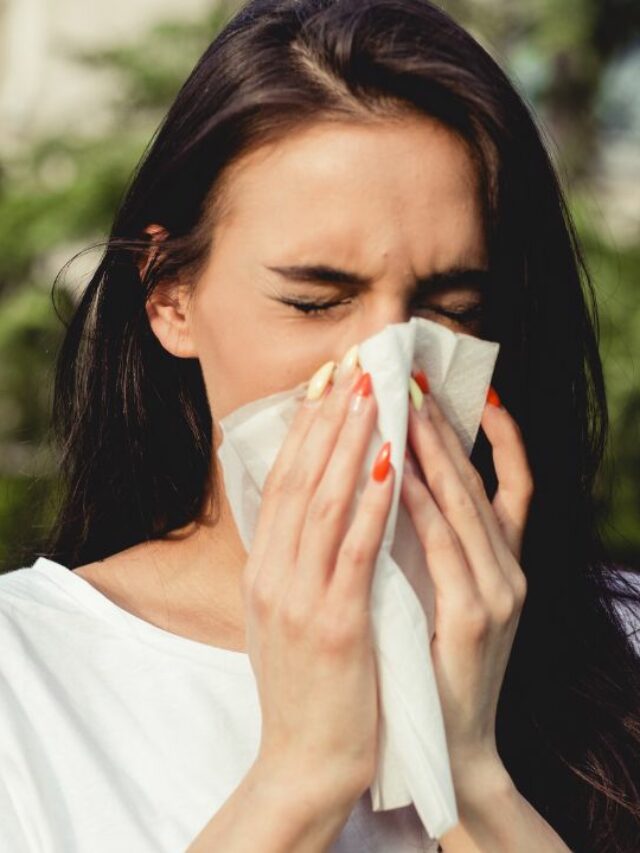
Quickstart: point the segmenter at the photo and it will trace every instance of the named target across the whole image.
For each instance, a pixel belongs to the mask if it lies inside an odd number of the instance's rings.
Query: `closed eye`
[[[332,309],[353,302],[350,298],[340,300],[320,301],[304,301],[296,300],[285,297],[281,297],[277,300],[292,307],[296,310],[309,316],[315,316],[328,313]],[[424,306],[421,310],[429,310],[446,317],[458,323],[470,323],[482,317],[484,307],[482,303],[476,303],[467,309],[454,311],[437,306]]]
[[[291,299],[284,297],[277,300],[284,304],[289,305],[299,311],[308,315],[312,315],[326,312],[335,307],[352,302],[352,299],[335,300],[323,302],[311,301],[303,301]]]

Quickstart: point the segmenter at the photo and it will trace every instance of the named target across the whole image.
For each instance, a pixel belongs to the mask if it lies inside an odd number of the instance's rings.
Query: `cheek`
[[[213,418],[220,419],[241,406],[256,399],[290,388],[307,379],[318,365],[310,356],[308,336],[287,332],[283,323],[278,323],[264,307],[249,299],[242,301],[212,290],[203,294],[195,305],[193,326],[195,340]]]

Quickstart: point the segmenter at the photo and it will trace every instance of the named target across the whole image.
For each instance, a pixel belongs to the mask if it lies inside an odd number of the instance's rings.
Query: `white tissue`
[[[407,387],[412,368],[425,370],[431,391],[458,435],[468,455],[474,444],[500,344],[449,330],[440,324],[415,316],[405,323],[391,324],[359,344],[359,364],[370,374],[379,413],[350,511],[351,521],[377,452],[384,441],[391,441],[391,460],[396,472],[393,498],[374,573],[371,605],[375,651],[377,658],[381,713],[378,769],[370,791],[374,812],[413,804],[428,833],[436,839],[458,822],[457,812],[441,708],[429,650],[434,631],[434,595],[422,548],[400,494],[410,400]],[[260,509],[262,486],[282,444],[307,383],[245,404],[218,422],[224,438],[216,451],[222,467],[227,497],[244,546],[249,552]]]

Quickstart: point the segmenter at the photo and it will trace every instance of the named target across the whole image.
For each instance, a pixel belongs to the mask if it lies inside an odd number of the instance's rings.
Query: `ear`
[[[191,287],[181,282],[158,282],[146,302],[145,308],[151,329],[165,350],[175,356],[183,358],[197,358],[197,352],[191,335],[189,317],[189,302]],[[160,242],[168,236],[166,230],[159,225],[150,225],[144,231],[151,235],[153,242]],[[141,276],[143,276],[155,254],[159,249],[155,248],[150,251],[139,267]]]

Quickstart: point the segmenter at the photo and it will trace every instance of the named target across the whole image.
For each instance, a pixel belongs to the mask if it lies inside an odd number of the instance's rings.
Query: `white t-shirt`
[[[0,851],[19,853],[182,853],[237,787],[255,759],[259,745],[261,722],[259,699],[249,655],[174,635],[120,608],[80,576],[54,561],[39,557],[33,565],[0,575]],[[413,805],[384,812],[372,812],[369,791],[359,799],[332,850],[336,853],[396,853],[435,852],[439,845],[426,834]]]

